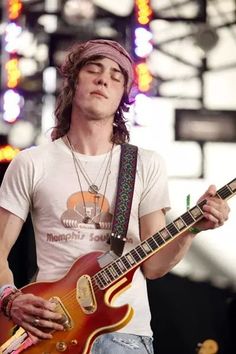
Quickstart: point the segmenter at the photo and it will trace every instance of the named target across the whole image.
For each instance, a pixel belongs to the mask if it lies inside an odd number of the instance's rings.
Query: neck
[[[78,118],[80,119],[71,120],[71,125],[68,134],[67,134],[70,141],[75,150],[76,151],[82,154],[89,155],[98,155],[103,154],[111,150],[113,144],[111,140],[113,129],[113,118],[111,118],[100,120],[87,120]]]

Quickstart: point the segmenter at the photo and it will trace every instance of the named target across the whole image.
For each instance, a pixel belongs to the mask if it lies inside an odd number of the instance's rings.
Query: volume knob
[[[57,342],[56,347],[56,348],[59,352],[63,352],[66,351],[68,346],[67,345],[65,342]]]

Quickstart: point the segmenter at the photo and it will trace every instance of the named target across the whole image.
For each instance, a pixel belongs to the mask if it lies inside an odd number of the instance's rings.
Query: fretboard
[[[127,273],[143,263],[147,259],[170,242],[187,230],[197,222],[203,218],[203,207],[207,200],[203,200],[187,211],[165,227],[152,236],[143,241],[136,247],[124,255],[112,262],[94,275],[94,278],[99,288],[104,289],[112,284]],[[224,200],[231,198],[236,192],[236,178],[224,186],[217,191],[217,196]]]

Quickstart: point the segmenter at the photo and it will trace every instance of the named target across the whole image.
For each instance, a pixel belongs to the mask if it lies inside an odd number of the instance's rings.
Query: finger
[[[62,325],[50,320],[46,319],[38,318],[34,318],[32,322],[33,326],[37,328],[45,328],[60,331],[64,330],[64,327]]]
[[[204,199],[208,199],[210,197],[215,196],[216,192],[216,186],[214,185],[210,185],[204,194],[199,198],[198,202],[204,200]]]
[[[217,189],[216,191],[216,186],[214,185],[210,185],[207,190],[206,193],[208,197],[211,197],[216,195]]]
[[[29,315],[25,316],[24,315],[23,322],[33,327],[40,328],[50,329],[59,331],[64,330],[64,327],[60,324],[56,322],[52,321],[48,319],[43,319],[38,317],[28,316]]]
[[[228,218],[229,213],[229,209],[228,204],[222,201],[217,198],[218,199],[214,198],[213,199],[209,199],[205,205],[203,206],[203,210],[207,212],[211,213],[215,216],[222,222],[222,221],[226,221]]]
[[[209,205],[205,205],[204,208],[204,217],[216,224],[219,225],[223,225],[226,220],[226,218],[223,213],[214,207]]]
[[[221,223],[218,218],[217,218],[213,215],[209,213],[204,213],[204,218],[209,221],[210,221],[212,225],[208,228],[215,228],[219,226],[224,224],[223,223],[221,224]]]
[[[39,317],[39,318],[52,320],[59,321],[62,317],[63,316],[59,313],[50,311],[46,309],[42,308],[35,307],[31,313],[35,317]]]
[[[50,311],[55,311],[56,305],[55,303],[49,301],[37,296],[33,295],[32,296],[31,303],[35,306],[40,308],[44,308]]]
[[[19,325],[25,329],[25,330],[30,332],[33,336],[35,336],[40,339],[52,339],[53,337],[51,333],[49,332],[45,332],[40,329],[36,327],[31,323],[27,321],[21,321],[21,323],[16,323]],[[31,322],[33,321],[31,317]]]

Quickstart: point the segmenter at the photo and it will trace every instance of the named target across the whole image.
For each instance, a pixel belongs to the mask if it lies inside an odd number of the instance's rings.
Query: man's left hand
[[[230,209],[226,201],[221,199],[217,196],[216,195],[216,186],[214,185],[210,185],[206,192],[202,195],[198,201],[198,203],[206,198],[207,202],[203,207],[203,212],[204,218],[198,222],[194,225],[202,231],[210,229],[214,229],[220,226],[222,226],[227,219],[230,211]]]

